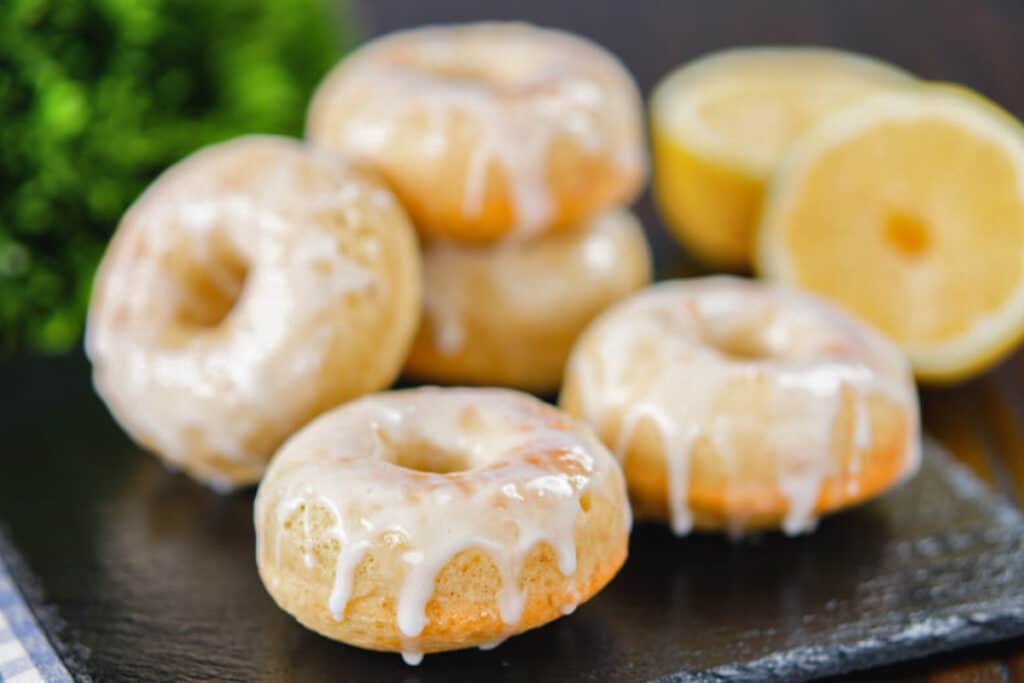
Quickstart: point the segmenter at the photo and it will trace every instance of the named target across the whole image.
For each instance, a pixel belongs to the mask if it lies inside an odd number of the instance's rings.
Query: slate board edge
[[[1017,600],[1014,604],[975,620],[957,614],[929,620],[926,633],[912,636],[903,635],[921,630],[920,624],[915,624],[885,640],[866,640],[851,645],[813,646],[792,649],[744,664],[728,665],[701,672],[678,672],[653,679],[659,683],[779,682],[794,683],[856,672],[918,659],[967,647],[989,643],[1024,635],[1024,600]]]
[[[861,671],[922,658],[962,648],[1024,636],[1024,593],[1016,599],[986,612],[984,618],[956,613],[956,607],[948,615],[909,625],[885,640],[870,639],[847,645],[811,646],[790,649],[742,664],[731,664],[700,672],[675,672],[653,679],[659,683],[700,683],[762,681],[797,682]],[[1007,526],[1016,526],[1024,536],[1024,517],[1005,496],[991,491],[963,464],[958,461],[935,439],[925,436],[922,450],[941,463],[939,470],[946,476],[952,487],[962,495],[987,508]]]
[[[90,683],[94,680],[88,672],[89,649],[81,644],[81,639],[76,636],[72,628],[60,615],[58,608],[47,601],[41,584],[14,545],[10,531],[0,523],[0,556],[14,583],[28,608],[38,623],[42,632],[74,680]]]

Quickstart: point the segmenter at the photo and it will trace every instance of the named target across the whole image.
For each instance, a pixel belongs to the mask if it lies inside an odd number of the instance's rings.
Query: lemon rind
[[[803,61],[831,60],[840,68],[856,70],[879,77],[879,83],[888,80],[894,83],[913,83],[916,79],[913,74],[877,58],[827,47],[813,46],[750,46],[717,51],[684,64],[666,76],[657,84],[650,97],[650,115],[652,131],[669,137],[676,143],[686,147],[693,153],[715,163],[726,163],[733,171],[757,180],[768,181],[777,163],[754,157],[746,150],[742,150],[726,143],[708,129],[696,112],[697,106],[707,95],[707,88],[693,87],[698,82],[712,83],[716,72],[735,73],[736,68],[751,60],[763,62],[774,59],[789,65]]]
[[[833,114],[795,143],[780,165],[774,178],[769,184],[756,239],[755,270],[766,278],[799,286],[798,272],[779,234],[782,217],[790,211],[795,188],[799,187],[814,161],[825,151],[882,121],[905,120],[936,116],[964,124],[973,132],[994,142],[1009,155],[1017,170],[1020,199],[1024,203],[1024,126],[995,104],[964,88],[943,83],[918,83],[903,90],[876,93]],[[924,345],[902,345],[919,379],[940,383],[960,381],[980,372],[1002,359],[1024,335],[1024,283],[1023,279],[1016,293],[1001,307],[976,321],[966,333],[940,343]]]

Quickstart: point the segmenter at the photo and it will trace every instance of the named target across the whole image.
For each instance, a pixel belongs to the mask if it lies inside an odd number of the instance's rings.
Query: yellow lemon
[[[949,85],[919,84],[900,91],[877,94],[827,118],[787,153],[766,198],[758,240],[758,269],[768,277],[822,294],[880,328],[905,349],[920,379],[955,382],[994,364],[1017,343],[1024,331],[1024,126],[998,107],[967,89]]]
[[[711,263],[732,268],[749,267],[752,256],[755,228],[766,185],[791,143],[827,114],[868,93],[913,82],[911,74],[877,60],[832,49],[807,47],[756,47],[718,51],[681,67],[662,80],[653,93],[650,104],[654,170],[654,194],[665,222],[681,241],[699,257]]]

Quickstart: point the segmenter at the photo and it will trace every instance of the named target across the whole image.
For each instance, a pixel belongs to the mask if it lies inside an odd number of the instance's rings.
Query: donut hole
[[[184,259],[178,266],[179,297],[177,303],[175,319],[185,328],[202,329],[215,328],[225,320],[238,303],[245,285],[249,272],[248,264],[242,256],[226,238],[212,236],[202,257]]]
[[[716,297],[694,306],[691,310],[693,328],[701,343],[726,359],[737,363],[766,361],[778,357],[783,351],[773,338],[777,314],[758,302],[740,299],[732,292],[728,296]]]
[[[700,325],[699,331],[701,342],[728,360],[739,362],[755,362],[769,359],[777,355],[775,351],[764,337],[755,330],[744,326],[740,328],[722,326],[711,324]]]
[[[733,361],[758,361],[768,359],[774,355],[771,349],[766,346],[759,338],[753,336],[739,335],[733,335],[722,338],[710,340],[710,344],[715,348],[718,353]]]
[[[429,75],[437,79],[471,84],[507,87],[517,87],[531,84],[533,80],[532,76],[526,69],[512,61],[504,63],[490,60],[484,60],[471,63],[459,61],[434,60],[425,62],[419,66]]]
[[[473,466],[469,454],[441,448],[435,444],[425,440],[413,440],[393,444],[389,459],[391,463],[400,467],[417,471],[441,474],[446,474],[468,470]]]
[[[460,42],[457,46],[426,46],[421,49],[399,52],[392,56],[399,67],[436,81],[465,86],[515,90],[531,87],[539,83],[537,55],[530,53],[525,46],[514,40],[478,40],[471,39]]]

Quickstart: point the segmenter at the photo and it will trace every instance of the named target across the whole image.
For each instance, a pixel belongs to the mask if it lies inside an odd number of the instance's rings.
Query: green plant
[[[341,8],[326,6],[327,0],[1,0],[0,5],[0,353],[27,350],[58,352],[72,347],[80,338],[94,267],[122,212],[152,178],[167,166],[202,145],[248,132],[300,133],[307,99],[318,81],[351,41]]]

